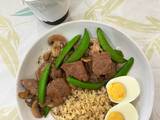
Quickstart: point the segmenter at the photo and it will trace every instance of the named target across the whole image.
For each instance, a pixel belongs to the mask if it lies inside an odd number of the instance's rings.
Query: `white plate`
[[[135,58],[135,62],[134,65],[129,74],[137,79],[140,85],[141,89],[141,93],[138,99],[133,103],[138,111],[140,118],[139,120],[149,120],[150,115],[152,110],[154,94],[154,82],[152,73],[148,62],[145,56],[144,55],[132,40],[130,39],[125,35],[124,34],[108,25],[97,22],[81,20],[82,21],[76,21],[65,23],[53,28],[41,36],[39,38],[31,47],[29,51],[27,53],[22,63],[21,63],[19,71],[17,77],[17,93],[23,89],[19,83],[19,80],[27,78],[34,78],[35,76],[35,71],[38,67],[37,62],[38,56],[42,54],[43,51],[49,47],[47,43],[47,37],[51,35],[56,33],[63,34],[66,38],[70,39],[77,34],[83,34],[84,28],[87,28],[92,36],[92,37],[96,37],[96,29],[97,27],[101,27],[105,32],[110,39],[110,42],[116,47],[120,48],[124,53],[126,58],[133,57]],[[25,105],[24,101],[20,99],[17,96],[17,101],[19,108],[19,113],[22,119],[25,120],[36,120],[32,115],[32,114],[29,108]],[[52,118],[46,118],[48,120]]]

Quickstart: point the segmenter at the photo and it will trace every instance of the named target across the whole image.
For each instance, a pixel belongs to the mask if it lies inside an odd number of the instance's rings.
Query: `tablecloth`
[[[85,19],[101,21],[107,24],[111,25],[115,28],[125,33],[131,37],[143,51],[147,57],[151,65],[154,76],[155,82],[155,99],[153,111],[151,118],[151,120],[160,120],[160,103],[159,105],[160,96],[159,92],[160,88],[160,81],[159,83],[160,75],[160,0],[71,0],[70,11],[69,16],[65,22],[73,20]],[[16,98],[15,100],[16,92],[15,93],[16,86],[16,82],[15,78],[18,67],[26,52],[38,36],[54,26],[48,25],[39,21],[33,14],[31,10],[20,0],[0,0],[0,120],[19,120],[19,117],[17,113]]]

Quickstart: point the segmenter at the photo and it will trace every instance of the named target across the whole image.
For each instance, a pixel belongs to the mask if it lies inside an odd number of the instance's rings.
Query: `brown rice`
[[[77,89],[72,91],[72,93],[65,102],[65,103],[59,106],[52,109],[52,114],[56,120],[103,120],[107,112],[111,107],[111,102],[110,102],[105,88],[103,88],[99,90],[87,90]]]

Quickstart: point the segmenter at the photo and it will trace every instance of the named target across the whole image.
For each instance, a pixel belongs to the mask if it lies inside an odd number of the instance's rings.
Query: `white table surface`
[[[80,0],[72,0],[70,10],[70,16],[67,21],[73,20],[84,19],[88,19],[101,21],[111,25],[116,28],[124,32],[134,39],[139,47],[143,50],[149,61],[151,65],[154,76],[155,82],[155,99],[153,111],[152,115],[150,120],[160,120],[160,103],[159,105],[160,97],[160,60],[160,0]],[[0,120],[19,120],[15,98],[15,83],[16,85],[15,77],[18,66],[24,56],[24,54],[28,49],[30,45],[35,41],[32,40],[38,37],[38,36],[54,26],[47,25],[42,23],[38,20],[28,11],[18,13],[17,11],[23,10],[26,6],[22,4],[21,0],[0,0],[0,67],[1,65],[0,72]]]

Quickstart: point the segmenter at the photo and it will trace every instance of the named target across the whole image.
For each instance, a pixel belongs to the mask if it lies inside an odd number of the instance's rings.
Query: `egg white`
[[[120,103],[116,105],[110,109],[105,117],[105,120],[107,120],[108,117],[111,112],[119,112],[124,116],[125,120],[138,120],[139,118],[137,111],[134,106],[130,103]]]
[[[140,92],[140,87],[138,81],[134,78],[130,76],[120,76],[122,77],[117,77],[112,79],[107,83],[106,88],[107,88],[113,83],[117,83],[117,82],[121,83],[125,86],[126,90],[126,96],[120,101],[113,100],[109,95],[109,97],[112,102],[116,103],[127,102],[131,102],[133,101],[139,96]]]

